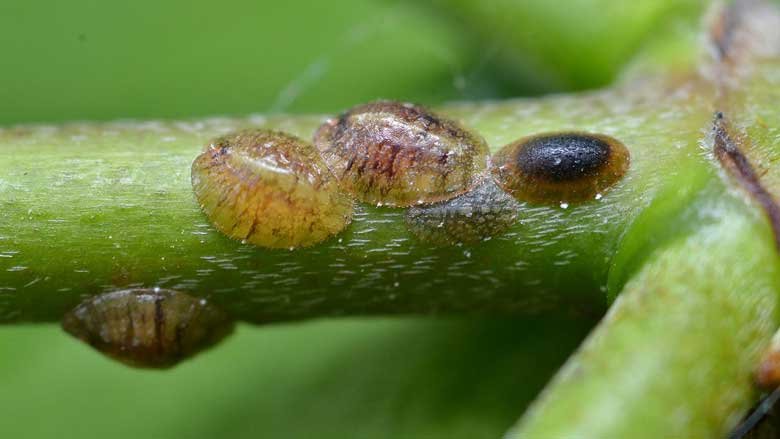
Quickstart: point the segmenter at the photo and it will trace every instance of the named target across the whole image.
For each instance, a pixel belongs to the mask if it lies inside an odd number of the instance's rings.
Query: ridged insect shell
[[[266,248],[294,248],[314,245],[340,232],[350,223],[354,202],[342,191],[315,148],[309,143],[289,134],[267,130],[252,130],[220,137],[209,144],[205,151],[196,158],[192,166],[192,183],[195,195],[202,209],[215,227],[228,236]]]
[[[402,207],[446,200],[463,193],[474,187],[487,165],[489,150],[485,141],[456,122],[439,116],[420,106],[392,101],[380,101],[354,107],[339,117],[325,122],[314,135],[314,142],[331,171],[338,177],[343,188],[361,201],[374,204]]]
[[[193,297],[185,293],[160,289],[133,289],[113,292],[89,298],[65,315],[62,321],[63,329],[103,353],[128,365],[145,368],[167,368],[215,344],[233,331],[233,321],[227,314],[203,299]]]

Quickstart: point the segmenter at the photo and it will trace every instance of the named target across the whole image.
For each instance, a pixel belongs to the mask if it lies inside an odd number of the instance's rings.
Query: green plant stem
[[[516,138],[539,132],[570,129],[609,134],[623,142],[631,150],[631,166],[624,180],[598,200],[571,206],[521,206],[518,223],[506,234],[474,245],[435,246],[416,240],[405,227],[403,210],[360,205],[350,228],[332,240],[310,249],[270,251],[231,241],[212,229],[194,200],[189,179],[190,163],[212,136],[249,126],[274,127],[309,138],[323,117],[216,119],[188,122],[140,122],[19,127],[0,130],[0,144],[4,154],[0,168],[0,322],[55,320],[85,297],[118,288],[159,286],[209,297],[239,319],[256,322],[329,315],[391,313],[533,313],[549,309],[589,313],[603,311],[608,269],[622,237],[636,216],[662,195],[680,206],[687,201],[677,194],[679,188],[696,187],[712,177],[710,162],[699,153],[700,131],[709,124],[708,86],[692,81],[646,81],[611,90],[589,94],[491,103],[450,105],[442,111],[460,118],[486,138],[494,151]]]
[[[676,437],[723,437],[733,428],[753,402],[756,393],[751,379],[760,356],[777,325],[779,281],[777,257],[778,216],[777,212],[778,174],[776,165],[780,144],[775,133],[780,117],[771,102],[777,100],[779,41],[775,38],[780,16],[775,8],[761,1],[739,1],[725,11],[713,41],[719,49],[718,61],[710,67],[718,92],[712,108],[718,114],[715,129],[703,144],[722,168],[723,181],[741,188],[731,192],[713,186],[701,192],[690,206],[676,215],[662,208],[648,211],[636,223],[678,223],[678,214],[697,217],[695,229],[683,231],[667,225],[665,236],[676,236],[666,244],[651,251],[641,236],[629,232],[610,272],[611,294],[617,294],[620,284],[626,286],[604,320],[509,436],[526,438],[559,437],[637,438]],[[761,215],[751,215],[749,205],[761,207]]]
[[[673,240],[653,253],[639,272],[634,275],[601,324],[559,374],[510,436],[520,438],[580,437],[605,438],[722,437],[734,426],[753,402],[752,372],[777,323],[777,309],[780,275],[771,231],[763,219],[746,213],[740,200],[724,200],[709,190],[683,214],[698,217],[699,228],[693,235]]]

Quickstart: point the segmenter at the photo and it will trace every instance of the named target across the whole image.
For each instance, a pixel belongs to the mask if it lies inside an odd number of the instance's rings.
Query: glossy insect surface
[[[106,355],[132,366],[147,368],[167,368],[196,353],[213,345],[232,332],[233,322],[228,315],[205,300],[172,290],[152,289],[134,289],[113,292],[89,298],[65,315],[62,322],[63,329]]]
[[[192,164],[192,183],[196,197],[203,210],[216,228],[230,237],[268,248],[292,248],[309,246],[323,241],[344,229],[351,219],[353,202],[340,188],[320,156],[311,144],[291,135],[276,131],[254,130],[221,137],[211,142],[204,152]]]
[[[580,132],[560,132],[543,134],[522,138],[504,147],[493,157],[492,174],[500,186],[519,200],[542,204],[555,204],[584,201],[589,199],[598,198],[613,185],[621,179],[628,169],[630,162],[629,152],[623,144],[610,136]]]
[[[465,192],[475,186],[480,175],[487,166],[488,150],[486,142],[454,121],[443,118],[419,106],[391,101],[381,101],[354,107],[339,117],[326,121],[315,134],[313,141],[331,170],[339,179],[343,188],[358,199],[368,203],[401,207],[446,200]]]

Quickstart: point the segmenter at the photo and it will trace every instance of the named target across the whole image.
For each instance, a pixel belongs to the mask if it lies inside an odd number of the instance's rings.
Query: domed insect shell
[[[167,368],[215,344],[232,332],[234,325],[232,320],[227,314],[203,299],[193,297],[188,294],[171,290],[151,289],[134,289],[112,292],[89,298],[65,315],[62,321],[63,329],[103,353],[128,365],[146,368]]]
[[[228,135],[214,140],[192,163],[192,183],[195,195],[202,209],[216,229],[230,237],[262,247],[285,249],[310,246],[322,242],[343,230],[350,222],[354,203],[341,189],[313,145],[289,134],[267,130],[253,130]]]
[[[458,123],[437,115],[422,107],[411,104],[388,101],[380,101],[354,107],[339,117],[326,121],[315,134],[314,142],[331,171],[339,180],[343,188],[359,200],[371,204],[403,207],[446,200],[463,193],[474,187],[487,166],[489,151],[485,140],[471,132]]]
[[[591,199],[598,198],[625,175],[630,163],[629,151],[621,142],[607,135],[581,132],[562,132],[541,134],[522,138],[505,146],[493,156],[491,171],[497,183],[518,200],[542,204],[554,204],[585,201]]]

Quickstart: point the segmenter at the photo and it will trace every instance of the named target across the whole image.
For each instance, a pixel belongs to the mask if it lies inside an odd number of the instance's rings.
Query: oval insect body
[[[194,354],[215,344],[233,331],[233,322],[228,315],[205,300],[172,290],[150,289],[134,289],[107,293],[87,299],[66,315],[62,321],[63,329],[106,355],[132,366],[150,368],[167,368]]]
[[[470,132],[455,121],[445,119],[419,106],[389,101],[380,101],[355,107],[340,116],[323,124],[315,134],[314,141],[331,171],[338,177],[343,188],[361,201],[374,204],[401,207],[447,200],[472,188],[487,165],[488,149],[484,139]]]
[[[494,237],[508,230],[517,220],[521,204],[501,189],[490,178],[486,179],[471,191],[449,200],[431,205],[408,208],[406,215],[406,226],[419,240],[438,245],[450,245],[460,243],[473,243]]]
[[[536,203],[560,205],[597,198],[623,177],[630,164],[630,154],[623,144],[610,136],[579,132],[562,132],[541,134],[520,139],[504,147],[494,156],[491,171],[497,183],[518,200]]]
[[[225,136],[214,140],[192,164],[192,183],[196,197],[203,210],[216,228],[230,237],[262,247],[287,249],[314,245],[338,233],[350,223],[353,207],[352,200],[343,192],[314,147],[301,139],[281,132],[265,130],[253,130]]]

